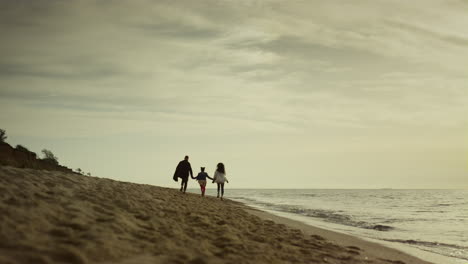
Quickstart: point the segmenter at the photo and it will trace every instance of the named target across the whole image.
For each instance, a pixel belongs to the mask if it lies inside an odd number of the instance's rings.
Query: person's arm
[[[211,180],[214,180],[214,178],[211,178],[208,174],[207,172],[206,174],[207,178]]]
[[[212,181],[212,183],[214,183],[217,177],[217,175],[216,171],[215,171]]]
[[[198,175],[197,177],[193,177],[193,175],[191,175],[192,180],[193,179],[197,179]]]
[[[225,177],[225,181],[228,183],[229,183],[228,179],[226,178],[228,177]]]
[[[189,164],[189,171],[192,178],[193,178],[193,173],[190,163]]]

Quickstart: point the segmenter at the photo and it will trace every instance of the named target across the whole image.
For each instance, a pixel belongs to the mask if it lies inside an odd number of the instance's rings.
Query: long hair
[[[219,163],[217,164],[217,168],[216,170],[221,173],[225,174],[225,168],[223,163]]]

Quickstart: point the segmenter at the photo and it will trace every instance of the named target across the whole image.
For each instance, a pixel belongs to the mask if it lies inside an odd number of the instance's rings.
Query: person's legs
[[[202,196],[204,196],[206,187],[206,181],[202,180],[199,181],[199,182],[201,190]]]
[[[183,191],[183,193],[185,193],[187,188],[188,178],[182,178],[181,191]]]
[[[217,183],[217,198],[219,198],[220,190],[220,188],[221,184],[219,183]]]
[[[223,197],[224,193],[224,183],[219,184],[221,185],[221,199]]]
[[[207,181],[203,182],[202,187],[202,196],[205,196],[206,186],[206,182]]]

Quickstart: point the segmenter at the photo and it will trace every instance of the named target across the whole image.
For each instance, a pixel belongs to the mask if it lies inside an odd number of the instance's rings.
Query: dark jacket
[[[192,169],[190,163],[186,160],[182,160],[178,164],[173,177],[174,180],[177,181],[177,178],[188,179],[189,173],[192,178],[193,176],[193,174]]]
[[[214,179],[210,177],[209,177],[207,173],[205,172],[200,172],[195,178],[193,177],[191,178],[198,180],[206,180],[206,178],[208,178],[212,180]]]

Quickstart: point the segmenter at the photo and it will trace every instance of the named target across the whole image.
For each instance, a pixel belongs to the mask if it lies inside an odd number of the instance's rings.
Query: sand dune
[[[183,195],[176,190],[147,185],[135,184],[73,174],[6,167],[0,167],[0,263],[199,263],[386,263],[426,263],[410,257],[411,262],[404,262],[387,255],[383,258],[370,254],[355,244],[332,243],[317,234],[304,232],[251,213],[244,205],[229,200],[221,201],[212,197],[201,198],[194,194]]]

